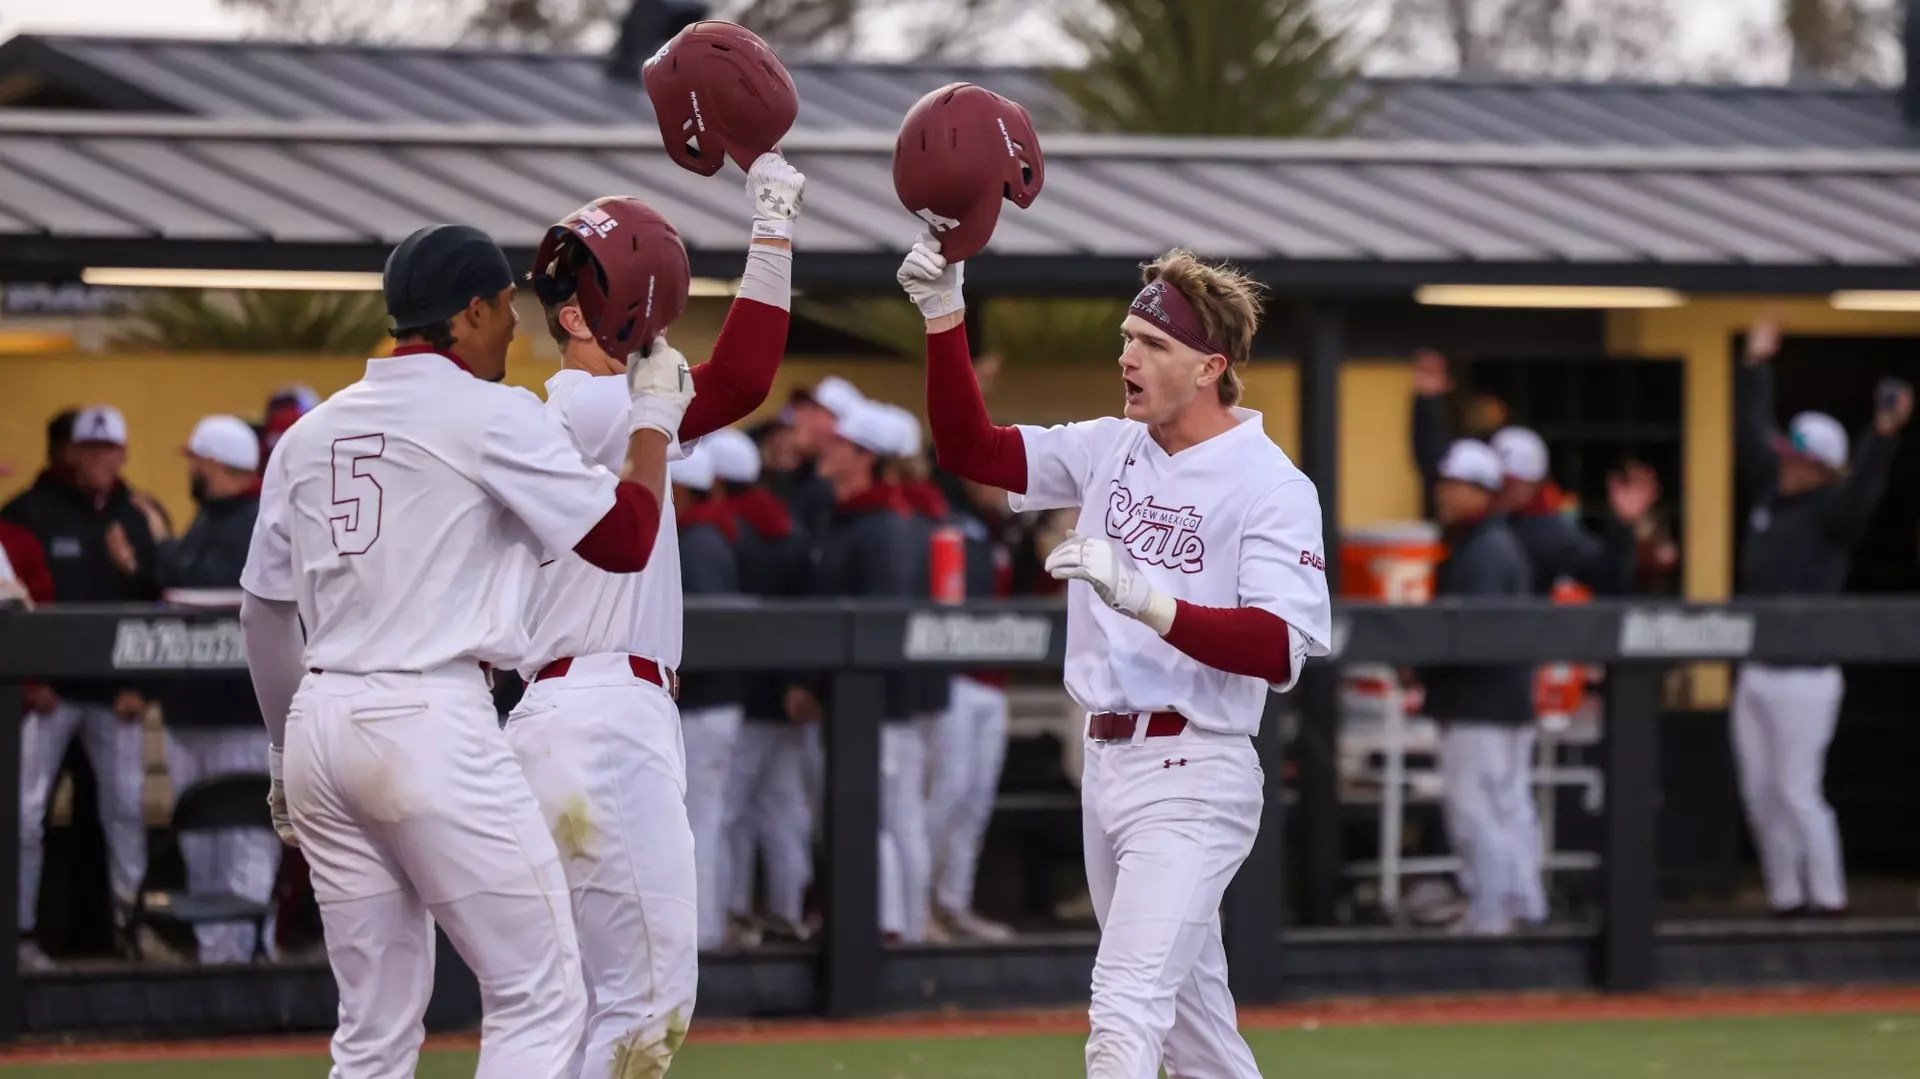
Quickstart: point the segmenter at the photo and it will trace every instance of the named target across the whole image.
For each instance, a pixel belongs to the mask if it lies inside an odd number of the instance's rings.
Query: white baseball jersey
[[[678,667],[682,654],[682,591],[675,515],[670,497],[662,507],[659,532],[645,570],[630,574],[612,574],[593,566],[567,549],[539,568],[539,584],[525,616],[532,642],[520,671],[528,677],[556,658],[625,652],[644,656],[670,667]],[[622,467],[629,439],[631,404],[624,376],[596,376],[565,368],[548,380],[547,410],[570,435],[579,452],[611,470]],[[669,459],[682,456],[678,443],[669,446]]]
[[[572,549],[614,505],[617,479],[610,470],[587,461],[535,395],[479,380],[442,355],[416,354],[369,360],[365,377],[318,406],[285,433],[270,461],[242,586],[263,599],[297,601],[306,630],[306,665],[331,672],[426,671],[465,658],[503,667],[518,664],[528,651],[524,617],[541,560]]]
[[[1293,676],[1297,678],[1302,654],[1327,655],[1331,632],[1320,507],[1314,485],[1264,433],[1259,412],[1235,408],[1236,428],[1170,456],[1153,441],[1145,424],[1117,417],[1046,428],[1021,426],[1027,457],[1027,491],[1009,498],[1016,512],[1079,507],[1078,533],[1108,538],[1126,552],[1155,589],[1203,607],[1259,607],[1283,619],[1294,630]],[[1070,582],[1065,686],[1078,704],[1092,712],[1177,711],[1202,729],[1231,734],[1257,733],[1268,683],[1208,667],[1175,649],[1141,622],[1108,607],[1085,582]]]

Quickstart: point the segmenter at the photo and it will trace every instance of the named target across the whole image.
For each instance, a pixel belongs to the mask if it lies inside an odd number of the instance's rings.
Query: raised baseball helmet
[[[1026,110],[1017,103],[972,84],[953,83],[927,94],[908,111],[897,138],[893,164],[895,190],[905,208],[923,221],[941,243],[941,254],[950,261],[965,260],[983,249],[995,229],[1003,197],[1026,209],[1040,193],[1044,180],[1044,164],[1040,144]]]
[[[645,349],[686,310],[691,277],[687,252],[676,230],[663,216],[634,196],[599,198],[549,228],[538,249],[530,279],[539,300],[551,307],[577,296],[583,317],[606,354],[620,358]]]
[[[771,48],[754,33],[729,21],[707,20],[690,25],[671,38],[643,66],[641,75],[670,157],[685,168],[708,177],[719,171],[729,155],[745,171],[792,129],[800,104],[793,80]]]

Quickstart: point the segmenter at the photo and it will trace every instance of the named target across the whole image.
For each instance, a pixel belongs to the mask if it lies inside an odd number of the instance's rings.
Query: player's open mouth
[[[1129,379],[1123,378],[1123,382],[1126,398],[1128,402],[1134,401],[1143,393],[1143,389],[1136,383]]]

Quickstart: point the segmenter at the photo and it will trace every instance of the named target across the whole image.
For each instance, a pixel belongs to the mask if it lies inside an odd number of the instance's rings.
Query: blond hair
[[[1203,262],[1187,249],[1175,249],[1142,267],[1143,285],[1162,280],[1181,294],[1197,313],[1209,339],[1221,346],[1228,363],[1216,386],[1222,405],[1235,405],[1242,395],[1242,385],[1236,368],[1250,360],[1253,341],[1263,309],[1262,285],[1229,265]]]

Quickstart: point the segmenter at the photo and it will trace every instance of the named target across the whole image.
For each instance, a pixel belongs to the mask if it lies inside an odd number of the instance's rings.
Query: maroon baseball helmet
[[[904,207],[928,225],[949,262],[967,259],[984,248],[996,226],[1003,197],[1023,208],[1031,206],[1044,184],[1044,164],[1040,144],[1026,110],[1017,103],[972,84],[953,83],[927,94],[908,111],[897,138],[893,164],[894,187]]]
[[[605,197],[588,204],[549,228],[537,251],[530,282],[541,301],[551,307],[577,297],[584,318],[605,353],[620,358],[645,349],[686,310],[691,277],[686,249],[675,228],[655,210],[635,197]]]
[[[643,66],[642,77],[670,157],[684,168],[708,177],[719,171],[729,155],[744,171],[761,155],[772,150],[791,129],[798,115],[799,101],[793,80],[771,48],[753,32],[731,22],[708,20],[691,24],[672,38]]]

